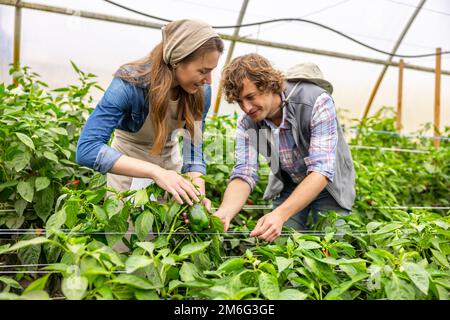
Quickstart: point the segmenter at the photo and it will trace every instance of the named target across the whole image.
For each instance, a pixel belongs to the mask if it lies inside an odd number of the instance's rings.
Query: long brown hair
[[[163,47],[161,42],[155,47],[147,57],[123,65],[115,75],[120,78],[133,83],[149,83],[149,89],[147,98],[149,105],[151,120],[156,134],[154,143],[152,147],[149,151],[150,156],[160,154],[167,140],[168,136],[167,120],[169,116],[168,107],[171,87],[174,79],[173,67],[163,62]],[[190,94],[179,87],[179,100],[177,112],[178,116],[178,127],[181,127],[181,121],[185,120],[187,129],[192,137],[194,137],[195,121],[201,120],[204,108],[204,97],[203,90],[198,90],[195,94]],[[187,63],[214,50],[222,54],[224,47],[223,41],[219,37],[215,37],[208,40],[196,50],[183,59],[180,63]],[[120,72],[120,70],[131,70],[131,72]]]

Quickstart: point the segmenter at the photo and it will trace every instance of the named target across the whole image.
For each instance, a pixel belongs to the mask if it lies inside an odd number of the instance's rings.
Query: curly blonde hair
[[[246,78],[254,83],[257,89],[262,92],[271,92],[277,94],[281,93],[284,89],[284,83],[285,77],[281,72],[273,68],[271,64],[267,59],[260,55],[255,53],[252,53],[234,58],[222,71],[222,83],[226,101],[232,103],[239,100],[239,96],[243,88],[243,79]]]

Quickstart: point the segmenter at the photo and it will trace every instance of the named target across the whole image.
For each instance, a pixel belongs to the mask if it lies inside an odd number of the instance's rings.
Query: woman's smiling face
[[[202,56],[187,63],[180,63],[175,69],[175,75],[176,83],[184,90],[190,94],[194,94],[195,93],[206,84],[211,84],[211,73],[217,66],[220,55],[219,51],[211,51]]]

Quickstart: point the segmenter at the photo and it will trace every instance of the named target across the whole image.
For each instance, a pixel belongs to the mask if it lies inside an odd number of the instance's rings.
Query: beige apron
[[[169,100],[169,107],[170,115],[167,123],[168,127],[169,137],[160,155],[153,156],[149,155],[149,151],[153,145],[155,137],[154,130],[149,113],[143,125],[139,131],[134,133],[116,129],[114,137],[111,146],[113,148],[125,155],[152,163],[166,169],[181,172],[182,162],[179,150],[176,136],[171,139],[172,134],[178,127],[177,112],[178,100],[175,101]],[[133,177],[126,176],[107,173],[107,186],[118,191],[126,191],[130,189]],[[185,121],[181,121],[181,127],[184,127]]]
[[[112,142],[111,147],[119,151],[125,155],[152,163],[169,170],[181,171],[182,161],[178,146],[178,140],[175,135],[171,140],[172,134],[178,127],[177,112],[178,100],[176,101],[169,101],[169,107],[170,115],[168,121],[168,127],[169,137],[160,155],[154,156],[149,155],[149,151],[153,144],[155,137],[153,127],[149,113],[141,129],[135,133],[127,132],[122,130],[116,129],[114,137]],[[118,191],[125,191],[129,190],[132,184],[133,177],[126,176],[107,173],[107,186]],[[119,252],[125,252],[129,251],[128,247],[121,240],[112,247]],[[130,239],[130,233],[134,232],[134,227],[130,219],[128,233],[124,238]],[[150,232],[145,241],[153,240],[153,236]],[[181,127],[184,127],[185,121],[181,121]],[[111,194],[107,191],[106,198]]]

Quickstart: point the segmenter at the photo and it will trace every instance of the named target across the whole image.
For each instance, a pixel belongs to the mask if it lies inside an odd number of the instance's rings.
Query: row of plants
[[[342,217],[330,212],[321,216],[319,221],[307,232],[299,233],[285,227],[282,237],[270,244],[248,236],[263,210],[243,210],[234,221],[228,233],[224,233],[220,221],[200,206],[180,206],[154,184],[142,190],[119,193],[106,189],[104,177],[74,163],[75,145],[84,120],[89,113],[89,90],[96,86],[93,75],[84,73],[73,64],[82,84],[50,91],[28,68],[13,71],[18,83],[10,86],[0,85],[0,94],[2,98],[0,140],[0,197],[4,207],[0,214],[0,231],[4,237],[0,242],[0,299],[448,299],[450,290],[450,222],[448,210],[416,209],[412,206],[447,206],[450,170],[448,141],[443,140],[441,148],[435,149],[430,140],[412,140],[393,135],[375,135],[378,130],[394,131],[394,115],[383,109],[363,124],[355,123],[359,133],[350,139],[350,145],[378,146],[424,150],[428,153],[412,153],[352,148],[357,176],[357,198],[352,215]],[[232,166],[233,141],[236,119],[223,116],[207,119],[205,132],[218,131],[219,138],[211,139],[205,136],[205,148],[214,148],[219,141],[224,143],[223,161],[208,161],[207,194],[217,208],[225,189]],[[261,159],[261,179],[248,204],[271,204],[261,200],[267,177],[267,164]],[[50,188],[53,196],[44,200],[41,194]],[[40,201],[47,203],[47,211],[38,211]],[[49,160],[49,151],[55,155],[57,161]],[[118,250],[117,244],[123,244],[128,250]],[[43,159],[40,166],[34,164],[35,159]],[[190,219],[189,225],[184,222],[186,214]],[[21,165],[16,167],[21,157],[25,157]],[[387,208],[405,206],[404,210]],[[442,134],[448,136],[448,127]]]
[[[0,254],[16,253],[28,263],[35,262],[35,270],[48,273],[34,279],[25,272],[34,269],[26,266],[21,278],[31,281],[23,288],[19,278],[0,276],[6,287],[0,295],[2,299],[43,299],[51,297],[64,297],[68,299],[385,299],[448,299],[450,287],[449,259],[450,249],[450,221],[448,217],[422,210],[409,212],[399,210],[393,211],[394,222],[374,221],[364,225],[352,216],[340,217],[334,213],[328,213],[331,224],[322,232],[300,234],[289,229],[283,230],[287,233],[272,244],[262,243],[255,239],[232,247],[223,245],[233,234],[225,235],[220,220],[200,208],[207,217],[208,225],[184,223],[183,213],[192,214],[198,207],[182,206],[168,199],[163,202],[148,201],[150,194],[162,196],[163,192],[158,187],[152,186],[142,190],[115,194],[103,202],[107,190],[104,186],[94,190],[65,190],[67,196],[46,223],[45,234],[37,236],[35,230],[24,239],[0,247]],[[120,241],[124,241],[130,250],[124,253],[113,248]],[[135,232],[127,238],[130,223],[134,225]],[[338,219],[344,219],[345,223],[336,228],[334,222]],[[248,232],[252,224],[234,229]]]
[[[14,81],[11,85],[0,84],[0,208],[3,212],[0,216],[0,226],[5,225],[9,229],[42,225],[54,211],[55,202],[61,193],[61,187],[70,186],[83,188],[104,183],[104,177],[85,167],[81,167],[75,163],[76,144],[82,127],[90,110],[89,106],[92,101],[90,91],[93,87],[101,89],[94,80],[95,75],[84,73],[73,63],[71,64],[79,77],[80,84],[49,90],[47,84],[39,79],[39,75],[33,72],[27,67],[9,69]]]

